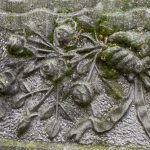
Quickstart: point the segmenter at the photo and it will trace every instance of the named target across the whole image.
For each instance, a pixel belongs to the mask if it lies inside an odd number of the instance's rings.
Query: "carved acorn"
[[[22,54],[24,52],[24,48],[26,41],[24,37],[19,35],[11,35],[8,40],[7,45],[8,51],[12,54]]]
[[[60,58],[58,58],[52,57],[54,58],[50,58],[44,62],[40,70],[42,76],[53,81],[57,80],[59,78],[64,74],[67,69],[66,65],[64,60]]]
[[[21,121],[20,119],[18,126],[17,127],[17,135],[18,137],[25,133],[29,128],[31,123],[34,117],[35,119],[35,117],[39,115],[36,113],[30,113],[27,107],[27,111],[25,117],[24,115],[24,119],[23,117]]]
[[[120,69],[124,71],[125,72],[131,72],[138,73],[138,74],[144,71],[145,70],[144,65],[143,65],[141,60],[131,51],[128,49],[123,48],[118,46],[113,46],[115,47],[111,47],[105,50],[104,50],[102,55],[105,57],[106,61],[107,62],[109,63],[107,64],[114,65],[116,69]]]
[[[54,34],[54,42],[56,46],[62,46],[60,45],[67,46],[74,46],[76,44],[76,40],[74,39],[76,32],[76,22],[71,19],[67,19],[69,20],[57,20],[57,24],[60,25],[55,29]]]
[[[94,95],[94,90],[92,84],[89,82],[78,82],[74,84],[73,87],[72,93],[73,99],[78,105],[84,106],[90,104],[90,103],[93,99]]]
[[[18,82],[16,82],[16,77],[14,73],[10,70],[6,71],[0,74],[0,93],[3,94],[15,94],[18,90]]]
[[[49,122],[48,123],[46,129],[46,133],[48,134],[48,138],[52,140],[54,138],[57,136],[61,129],[61,125],[60,120],[53,120]]]

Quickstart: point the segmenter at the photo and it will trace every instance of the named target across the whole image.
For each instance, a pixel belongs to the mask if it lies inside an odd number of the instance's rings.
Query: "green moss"
[[[19,50],[16,49],[16,50],[12,52],[12,51],[8,49],[9,54],[16,58],[31,58],[32,56],[32,55],[31,51],[27,50],[28,49],[24,50],[22,53],[18,53],[21,51]]]
[[[76,49],[76,46],[75,45],[73,46],[64,47],[64,49],[66,52]]]
[[[0,148],[6,149],[10,148],[14,149],[12,148],[20,149],[18,148],[23,148],[27,150],[33,150],[37,149],[44,150],[62,150],[66,148],[67,146],[67,149],[76,150],[107,150],[111,148],[111,150],[122,150],[120,149],[129,150],[145,150],[141,148],[135,148],[121,147],[123,148],[119,147],[110,147],[107,145],[100,144],[96,146],[88,146],[76,145],[66,144],[68,145],[62,144],[55,144],[51,143],[51,144],[39,142],[27,142],[19,141],[7,140],[3,140],[5,141],[0,141],[0,146],[1,146]]]
[[[112,61],[113,55],[114,57],[115,52],[109,53],[105,53],[105,50],[109,49],[110,48],[115,47],[118,45],[114,44],[110,43],[112,44],[108,44],[106,48],[107,49],[104,49],[104,51],[101,55],[101,59],[103,62],[102,61],[104,68],[105,71],[105,68],[109,68],[107,69],[111,71],[112,69],[116,69],[116,65],[120,62],[121,62],[124,57],[124,56],[121,57],[117,59],[113,62]],[[120,69],[119,71],[121,71]]]
[[[82,30],[84,30],[78,23],[77,27],[77,31],[80,32]]]
[[[143,40],[139,39],[138,41],[137,37],[138,36],[134,34],[136,33],[131,34],[133,33],[127,33],[123,32],[125,33],[119,33],[115,36],[114,37],[113,42],[118,44],[119,45],[123,47],[132,47],[132,49],[138,49],[138,48],[144,41],[144,37]],[[140,34],[139,35],[140,37]]]
[[[11,141],[7,140],[9,141],[4,141],[3,144],[4,147],[10,147],[15,146],[17,145],[13,143],[15,142]]]
[[[119,72],[112,67],[108,65],[103,62],[101,63],[103,63],[103,67],[102,72],[100,75],[100,77],[104,83],[105,84],[105,88],[108,95],[114,98],[115,100],[122,99],[124,95],[123,89],[121,85],[119,84],[118,84],[117,80],[120,74]]]
[[[118,71],[110,67],[105,65],[102,71],[101,77],[102,76],[103,78],[110,79],[116,79],[117,78],[119,74]]]
[[[73,10],[70,8],[63,8],[61,9],[60,9],[56,12],[59,13],[71,13]]]
[[[54,29],[53,30],[49,37],[50,44],[51,43],[53,43],[54,39],[54,31],[57,26],[58,28],[58,22],[57,24],[56,19],[53,24]]]
[[[26,150],[33,150],[37,148],[43,149],[47,149],[48,147],[48,145],[47,144],[39,143],[29,143],[31,142],[27,143],[18,141],[6,140],[7,141],[3,141],[1,144],[2,147],[7,148],[11,148],[9,147],[16,148],[26,148]]]
[[[85,32],[93,33],[94,31],[94,27],[90,26],[84,26],[83,24],[79,23],[78,24],[78,28],[77,26],[79,32],[81,29]]]
[[[115,43],[108,43],[106,49],[109,48],[111,48],[117,46],[117,44]]]
[[[94,33],[94,27],[86,26],[82,25],[84,24],[78,23],[77,26],[77,30],[79,33],[82,29],[83,32]]]
[[[50,43],[53,43],[54,39],[54,37],[52,33],[49,38]]]
[[[120,31],[120,25],[116,24],[116,20],[117,21],[113,15],[112,16],[107,14],[103,14],[96,22],[95,25],[96,31],[104,36],[108,36],[107,37],[111,35],[116,32]],[[118,15],[117,13],[116,16]]]
[[[121,85],[116,82],[118,81],[112,80],[107,80],[103,79],[103,80],[106,85],[106,90],[107,94],[114,98],[116,100],[122,99],[124,95],[123,89]]]
[[[96,31],[98,33],[99,33],[104,36],[108,36],[112,34],[110,27],[109,29],[108,19],[104,14],[103,17],[102,15],[98,21],[97,21],[95,25]]]
[[[95,29],[95,25],[91,24],[93,23],[90,24],[90,22],[86,24],[85,22],[85,24],[80,21],[79,21],[78,17],[74,17],[73,19],[77,22],[77,31],[79,31],[84,30],[82,31],[87,32],[94,33]]]
[[[130,6],[129,0],[128,0],[119,1],[122,3],[122,11],[126,11],[129,10]]]
[[[106,68],[108,68],[110,70],[112,68],[114,68],[114,65],[111,60],[115,52],[113,53],[108,54],[106,53],[102,53],[101,58],[101,59],[103,62],[104,70]],[[110,48],[112,47],[107,47]],[[112,46],[113,48],[113,45]],[[107,70],[108,69],[106,69],[106,70]]]

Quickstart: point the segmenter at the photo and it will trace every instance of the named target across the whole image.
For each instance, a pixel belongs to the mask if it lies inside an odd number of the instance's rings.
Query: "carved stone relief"
[[[150,133],[149,106],[150,73],[149,69],[150,59],[150,44],[149,23],[150,21],[149,4],[137,2],[137,3],[132,2],[125,10],[125,3],[113,1],[112,12],[110,12],[109,7],[105,1],[95,2],[95,6],[78,10],[60,9],[54,12],[48,10],[48,2],[36,5],[37,1],[33,2],[35,8],[32,10],[27,3],[31,2],[24,0],[29,8],[30,12],[21,12],[4,9],[0,12],[1,19],[2,37],[6,43],[1,40],[0,91],[0,116],[2,127],[6,131],[1,133],[3,138],[7,138],[31,140],[40,140],[50,142],[75,142],[85,144],[89,144],[108,141],[108,144],[119,145],[143,146],[150,147],[149,139]],[[117,143],[117,139],[113,144],[113,134],[118,133],[115,129],[119,123],[120,127],[126,117],[129,129],[133,121],[133,115],[138,117],[135,118],[137,127],[140,131],[133,139],[137,139],[137,143],[131,142],[126,138]],[[20,3],[26,8],[23,1],[4,1],[2,8],[13,2],[15,7]],[[124,136],[131,136],[131,131]],[[89,139],[89,142],[85,140],[86,134]],[[132,117],[127,118],[132,111]],[[140,139],[138,134],[144,136]],[[111,129],[116,131],[111,133]]]

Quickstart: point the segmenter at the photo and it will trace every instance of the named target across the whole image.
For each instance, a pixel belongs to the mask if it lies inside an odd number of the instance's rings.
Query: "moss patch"
[[[37,149],[42,150],[65,150],[63,149],[70,150],[109,150],[111,147],[111,150],[123,150],[121,149],[128,150],[145,150],[141,148],[142,149],[135,148],[119,147],[112,147],[97,145],[99,146],[85,146],[79,145],[63,144],[51,144],[39,142],[27,142],[19,141],[7,140],[3,140],[5,141],[0,141],[0,148],[3,148],[3,150],[12,148],[13,150],[13,148],[17,149],[18,147],[18,149],[23,148],[27,150],[33,150]]]
[[[60,9],[56,12],[59,13],[71,13],[73,10],[70,8],[63,8],[61,9]]]

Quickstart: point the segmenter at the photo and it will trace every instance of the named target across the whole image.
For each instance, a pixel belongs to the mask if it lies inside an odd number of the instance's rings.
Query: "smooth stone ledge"
[[[38,23],[39,21],[40,25],[42,23],[44,24],[48,19],[53,25],[54,19],[58,17],[62,17],[67,16],[65,17],[78,16],[83,15],[87,13],[88,11],[88,9],[83,9],[83,10],[72,13],[66,14],[67,15],[51,12],[50,10],[46,9],[35,9],[26,13],[12,13],[0,12],[0,27],[5,28],[11,30],[16,30],[21,29],[25,27],[25,25],[29,23],[29,21],[34,21]]]
[[[37,22],[38,25],[44,26],[45,22],[48,20],[53,24],[55,16],[56,17],[60,17],[65,15],[63,14],[55,13],[51,8],[47,6],[49,1],[49,6],[50,4],[52,8],[55,8],[50,1],[56,2],[58,5],[56,6],[60,6],[62,5],[66,6],[67,5],[63,4],[64,2],[68,2],[67,7],[70,3],[72,4],[73,3],[76,7],[77,4],[81,4],[82,8],[78,10],[74,10],[73,13],[66,14],[65,16],[75,16],[82,15],[88,13],[89,9],[86,9],[86,5],[83,4],[86,3],[91,5],[88,0],[81,0],[79,3],[78,0],[67,0],[66,0],[62,2],[58,2],[58,0],[43,0],[39,1],[35,0],[31,0],[29,4],[27,5],[24,4],[30,0],[0,0],[0,9],[2,9],[6,11],[1,10],[0,13],[0,27],[12,30],[16,30],[21,29],[25,27],[26,26],[24,25],[29,23],[29,21],[33,21]],[[90,16],[95,17],[97,17],[95,19],[100,17],[102,15],[100,14],[105,14],[109,16],[109,11],[111,12],[110,17],[113,18],[113,14],[117,15],[116,14],[115,12],[119,13],[118,12],[122,13],[120,15],[125,13],[126,14],[131,12],[124,12],[120,11],[126,3],[119,0],[96,0],[92,1],[94,7],[95,5],[94,10],[96,11],[96,15],[95,12]],[[29,7],[32,9],[28,9],[23,13],[19,13],[19,11],[8,11],[4,8],[9,5],[8,4],[13,2],[14,6],[18,7],[14,9],[17,10],[17,8],[21,8],[21,5],[17,6],[17,4],[22,3],[26,6],[25,9],[31,3],[35,7]],[[137,6],[141,6],[139,5],[142,4],[142,6],[149,6],[150,2],[145,3],[141,3],[141,1],[142,0],[138,0],[138,3],[136,3]],[[142,12],[140,11],[142,14],[147,13],[149,14],[150,10],[147,8],[141,8]],[[107,4],[110,4],[111,1],[111,10]],[[13,8],[13,5],[12,5],[7,8]],[[137,10],[135,9],[134,9],[130,11]],[[150,18],[145,18],[146,20]],[[75,1],[78,3],[75,4]],[[96,2],[98,3],[96,6]],[[120,18],[123,19],[123,18],[124,17]],[[150,15],[145,15],[148,16]],[[142,23],[137,23],[140,24]]]
[[[121,147],[117,147],[101,146],[102,145],[94,146],[86,146],[70,144],[58,144],[54,143],[56,144],[50,143],[52,144],[41,142],[26,142],[20,141],[6,140],[2,140],[4,141],[0,141],[0,150],[145,150],[142,148],[135,148]]]
[[[96,4],[101,3],[106,10],[112,12],[122,9],[124,10],[133,8],[138,7],[150,7],[150,1],[146,0],[107,0],[0,0],[0,9],[4,10],[2,11],[11,12],[22,13],[27,12],[34,9],[39,8],[49,8],[50,10],[66,8],[72,9],[75,11],[80,10],[84,8],[94,7]]]
[[[56,7],[59,9],[60,8],[65,7],[72,8],[76,7],[76,10],[82,9],[84,7],[91,7],[95,5],[99,0],[91,0],[93,1],[89,0],[0,0],[0,9],[1,9],[7,12],[11,12],[22,13],[27,12],[34,9],[39,8],[47,8],[52,9]],[[69,7],[68,6],[69,5]]]

